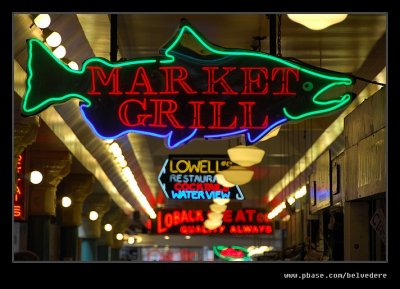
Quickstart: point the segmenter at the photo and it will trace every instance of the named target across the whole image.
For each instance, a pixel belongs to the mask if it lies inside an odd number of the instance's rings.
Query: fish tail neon
[[[76,71],[71,69],[65,64],[53,55],[51,51],[38,39],[29,39],[28,44],[27,78],[26,91],[22,103],[22,111],[23,115],[28,116],[34,115],[52,105],[61,103],[72,98],[78,98],[83,100],[88,106],[92,103],[86,98],[79,93],[79,88],[82,81],[84,82],[83,71]],[[45,85],[45,83],[52,83],[53,85]]]

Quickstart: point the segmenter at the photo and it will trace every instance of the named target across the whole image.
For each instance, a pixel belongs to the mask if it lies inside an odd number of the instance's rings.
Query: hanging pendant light
[[[231,183],[238,185],[242,185],[248,183],[252,179],[254,172],[254,171],[244,168],[240,166],[232,166],[228,169],[221,172],[226,180]]]
[[[244,167],[248,167],[252,166],[261,162],[265,154],[265,151],[255,146],[250,146],[238,145],[238,146],[228,149],[227,151],[231,161],[239,165]],[[225,179],[229,181],[225,175]]]
[[[293,21],[301,24],[312,30],[321,30],[338,23],[343,21],[347,18],[347,14],[288,14],[289,19]]]
[[[278,135],[281,126],[278,126],[273,129],[267,134],[262,138],[261,138],[260,142],[265,141],[274,137]]]
[[[216,203],[210,205],[210,210],[213,212],[218,213],[222,213],[226,210],[227,206],[225,205],[214,204]]]
[[[223,218],[223,213],[211,212],[207,214],[208,218],[208,219],[213,220],[222,220]]]
[[[218,199],[213,199],[213,202],[220,205],[225,205],[229,203],[230,201],[230,199],[226,199],[216,198]]]
[[[208,219],[206,220],[205,220],[204,224],[205,228],[210,229],[208,230],[213,230],[217,228],[222,225],[222,220],[214,220]]]
[[[236,185],[234,184],[233,184],[227,181],[226,180],[223,175],[222,173],[218,173],[214,176],[216,176],[216,180],[218,184],[222,185],[224,187],[231,188],[229,187],[233,187]]]

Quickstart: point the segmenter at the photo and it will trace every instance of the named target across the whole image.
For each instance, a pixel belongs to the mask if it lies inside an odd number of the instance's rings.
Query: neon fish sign
[[[73,70],[59,60],[37,39],[28,39],[27,88],[22,105],[22,113],[27,116],[37,114],[51,105],[59,104],[73,98],[80,99],[80,112],[96,135],[104,139],[114,139],[131,132],[163,138],[169,148],[175,148],[195,138],[217,139],[245,133],[247,143],[255,143],[275,127],[289,121],[295,121],[326,114],[345,107],[355,97],[352,93],[343,91],[354,83],[354,79],[347,75],[314,67],[283,58],[249,50],[224,48],[210,43],[184,19],[181,24],[175,35],[160,49],[160,56],[133,59],[128,61],[113,63],[101,58],[90,58],[83,63],[81,70]]]

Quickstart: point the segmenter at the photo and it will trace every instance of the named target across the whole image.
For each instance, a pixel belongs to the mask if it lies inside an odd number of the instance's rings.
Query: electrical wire
[[[362,81],[369,83],[378,85],[386,87],[385,86],[387,85],[384,83],[382,83],[364,78],[353,74],[352,73],[348,73],[338,72],[339,73],[345,75],[343,76],[348,76],[356,79]],[[293,61],[308,67],[311,68],[320,70],[322,71],[331,72],[333,71],[329,70],[320,67],[316,67],[311,65],[296,58],[292,57],[285,57],[285,59]]]
[[[371,80],[366,79],[352,74],[348,74],[350,75],[356,79],[369,83],[379,85],[385,87],[386,87],[386,84]]]

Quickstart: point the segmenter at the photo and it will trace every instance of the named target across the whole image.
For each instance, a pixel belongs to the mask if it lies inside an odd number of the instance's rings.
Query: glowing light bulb
[[[112,225],[107,223],[107,224],[104,225],[104,230],[108,232],[112,230]]]
[[[51,19],[49,14],[40,14],[34,18],[34,22],[36,26],[42,29],[48,28],[51,22]]]
[[[99,216],[97,212],[95,211],[90,211],[89,215],[89,219],[93,221],[97,220]]]
[[[62,206],[66,208],[71,206],[72,202],[71,198],[65,196],[65,197],[62,198],[61,202]]]
[[[59,45],[53,52],[53,53],[57,58],[62,59],[66,54],[66,50],[64,46],[63,45]]]
[[[30,182],[33,184],[38,184],[42,182],[43,178],[43,176],[41,172],[35,170],[30,173]]]
[[[123,238],[123,234],[122,233],[118,233],[117,235],[116,233],[116,239],[118,240],[122,240]]]
[[[45,40],[48,45],[52,47],[56,47],[60,45],[62,41],[62,39],[61,35],[57,32],[52,32]]]
[[[74,70],[79,70],[79,68],[78,64],[74,61],[70,61],[68,64],[69,67]]]

